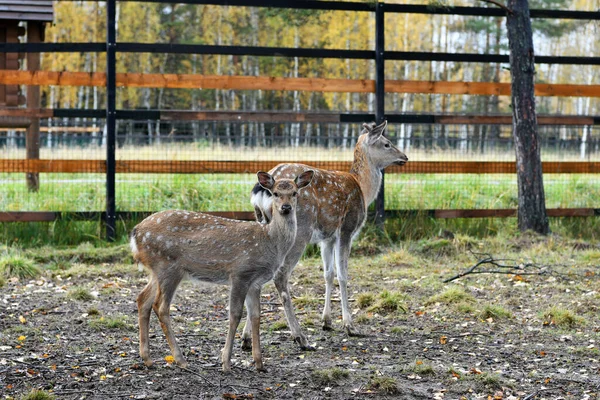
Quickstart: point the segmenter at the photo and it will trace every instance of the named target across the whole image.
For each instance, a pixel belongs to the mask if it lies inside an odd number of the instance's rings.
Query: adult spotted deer
[[[348,334],[356,334],[352,322],[347,293],[348,271],[348,261],[352,240],[359,232],[365,221],[369,204],[375,199],[381,184],[382,178],[381,170],[393,164],[404,165],[408,160],[407,156],[393,145],[383,134],[387,125],[387,121],[379,125],[373,124],[364,124],[362,133],[358,139],[350,172],[331,171],[316,169],[300,164],[280,164],[269,172],[275,177],[291,177],[310,169],[315,171],[311,187],[303,192],[298,201],[298,228],[295,243],[285,258],[283,266],[276,274],[274,281],[281,298],[293,339],[304,349],[311,349],[306,337],[302,332],[293,309],[288,282],[291,272],[299,260],[307,244],[319,242],[324,266],[324,275],[326,284],[325,303],[322,317],[324,329],[331,330],[331,299],[334,277],[334,262],[336,267],[341,297],[343,325]],[[254,206],[257,220],[266,224],[272,223],[273,215],[271,211],[272,195],[259,185],[255,185],[251,199]],[[243,347],[247,349],[250,345],[250,332],[253,327],[253,321],[247,320],[243,335]]]
[[[298,191],[310,184],[313,174],[312,170],[301,171],[295,180],[282,177],[275,180],[269,173],[258,172],[258,184],[274,198],[269,213],[272,221],[267,225],[252,221],[240,221],[216,217],[202,213],[174,210],[159,212],[148,217],[135,227],[131,233],[130,244],[135,260],[144,265],[150,273],[149,282],[137,297],[139,325],[140,354],[146,366],[153,365],[149,353],[149,321],[152,308],[158,317],[176,363],[182,366],[187,365],[172,331],[170,315],[170,303],[177,288],[183,278],[188,277],[212,283],[231,285],[229,300],[229,328],[222,356],[223,371],[231,370],[231,356],[234,337],[242,315],[245,301],[248,311],[248,318],[252,324],[252,348],[255,365],[258,370],[264,370],[259,340],[260,292],[263,285],[272,278],[283,263],[286,255],[295,242],[297,227],[296,210]]]

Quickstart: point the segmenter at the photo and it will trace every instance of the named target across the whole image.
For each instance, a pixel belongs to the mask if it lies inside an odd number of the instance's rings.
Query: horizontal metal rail
[[[349,59],[375,60],[375,50],[350,50],[274,47],[238,46],[228,46],[189,44],[145,43],[118,42],[115,46],[117,52],[146,53],[202,54],[251,56],[288,57]],[[509,55],[463,53],[385,51],[385,60],[422,61],[472,62],[483,63],[509,63]],[[19,52],[23,53],[50,52],[106,52],[106,43],[0,43],[0,53],[10,53]],[[600,57],[560,56],[539,56],[534,57],[537,64],[545,64],[600,65]]]
[[[255,0],[250,3],[246,0],[177,0],[176,3],[186,4],[255,7],[320,10],[327,11],[342,11],[375,12],[375,3],[299,0],[290,0],[286,1],[276,0]],[[398,13],[411,13],[415,14],[476,16],[495,17],[502,17],[506,15],[506,11],[496,6],[484,7],[444,6],[439,6],[416,4],[384,4],[385,12]],[[575,19],[580,20],[600,20],[600,12],[593,11],[530,9],[531,18]],[[165,0],[142,0],[151,3],[165,3]],[[140,0],[118,0],[122,1],[142,1]]]
[[[358,123],[369,122],[375,120],[375,115],[370,113],[329,113],[270,111],[203,111],[181,110],[116,110],[116,119],[126,120],[199,121],[258,122],[271,123],[296,122],[319,123]],[[408,113],[404,114],[386,114],[386,120],[390,123],[435,124],[451,125],[456,124],[486,124],[509,125],[513,123],[511,115],[480,115],[458,114],[425,114]],[[34,109],[13,108],[9,109],[0,109],[0,117],[29,118],[96,118],[101,119],[106,117],[105,110],[101,109]],[[600,116],[558,115],[537,115],[538,125],[583,126],[600,125]]]

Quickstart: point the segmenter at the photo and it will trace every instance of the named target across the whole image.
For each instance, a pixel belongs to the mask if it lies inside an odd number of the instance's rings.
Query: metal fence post
[[[106,56],[106,70],[107,74],[106,85],[107,100],[106,109],[106,122],[107,142],[106,165],[106,237],[108,241],[114,241],[116,236],[116,212],[115,189],[115,169],[116,115],[116,17],[116,0],[107,0],[107,29]]]
[[[375,10],[375,47],[376,75],[375,79],[376,83],[376,123],[379,124],[383,122],[385,118],[385,64],[384,49],[385,45],[384,38],[384,2],[377,2]],[[385,206],[384,191],[385,181],[384,170],[381,170],[382,178],[380,189],[375,202],[375,209],[376,213],[375,222],[378,227],[383,229],[385,220]]]

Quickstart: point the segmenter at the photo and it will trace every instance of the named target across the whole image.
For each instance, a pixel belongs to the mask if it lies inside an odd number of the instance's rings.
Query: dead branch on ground
[[[444,283],[448,283],[468,275],[483,274],[505,274],[519,276],[526,276],[530,275],[543,276],[552,276],[558,278],[571,278],[574,276],[584,276],[588,277],[596,275],[588,269],[583,274],[571,273],[564,273],[557,270],[561,268],[567,268],[568,266],[559,264],[555,265],[539,265],[532,262],[525,263],[510,259],[495,259],[490,253],[478,253],[471,251],[471,254],[478,259],[477,263],[466,270],[452,277],[443,280]]]

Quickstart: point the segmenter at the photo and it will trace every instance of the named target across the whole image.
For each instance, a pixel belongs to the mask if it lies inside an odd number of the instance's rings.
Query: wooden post
[[[40,119],[33,116],[27,129],[26,138],[26,159],[40,159]],[[40,87],[35,85],[29,85],[27,88],[27,108],[32,109],[38,109],[41,107],[40,98]],[[27,24],[27,43],[36,43],[41,42],[42,36],[42,27],[41,23],[30,21]],[[40,53],[27,53],[27,70],[32,71],[40,70]],[[39,173],[27,173],[26,177],[28,189],[35,192],[39,191]]]

